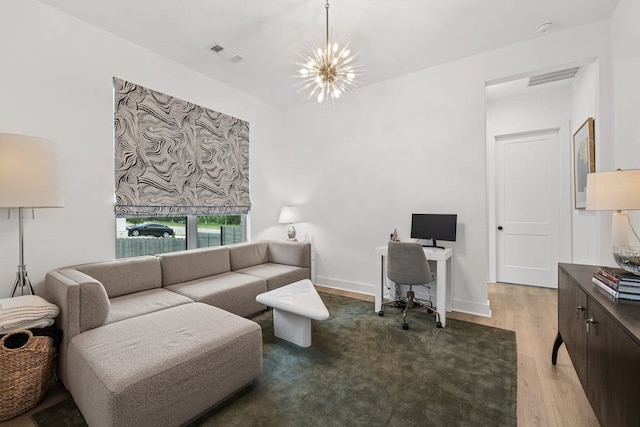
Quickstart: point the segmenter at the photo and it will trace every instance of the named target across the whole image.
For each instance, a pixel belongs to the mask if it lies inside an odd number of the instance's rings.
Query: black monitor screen
[[[411,234],[411,238],[424,239],[428,239],[432,240],[435,247],[437,240],[452,241],[456,241],[457,221],[457,214],[412,214]]]

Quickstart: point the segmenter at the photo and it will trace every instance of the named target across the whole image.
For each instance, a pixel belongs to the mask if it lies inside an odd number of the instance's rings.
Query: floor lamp
[[[26,293],[35,294],[28,277],[24,260],[24,209],[62,207],[63,203],[60,181],[56,147],[53,142],[36,137],[21,135],[0,133],[0,208],[18,208],[19,234],[19,263],[12,295],[20,288],[21,296]]]

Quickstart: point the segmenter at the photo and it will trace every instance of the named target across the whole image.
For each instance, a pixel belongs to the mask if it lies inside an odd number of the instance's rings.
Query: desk
[[[446,325],[446,311],[451,311],[451,266],[452,248],[439,249],[441,248],[423,247],[427,260],[434,260],[437,264],[436,279],[437,289],[436,294],[437,304],[436,309],[440,316],[440,320],[444,328]],[[374,310],[376,313],[380,311],[383,299],[384,285],[386,274],[386,266],[385,259],[388,249],[387,245],[375,247],[375,254],[380,256],[381,260],[381,267],[380,286],[376,288]]]

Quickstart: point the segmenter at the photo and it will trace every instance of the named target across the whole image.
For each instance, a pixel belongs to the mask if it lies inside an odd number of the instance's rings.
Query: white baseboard
[[[329,288],[347,291],[369,295],[373,296],[375,291],[374,285],[364,283],[347,281],[343,280],[337,279],[321,276],[317,276],[316,280],[316,284]]]
[[[321,276],[317,276],[317,284],[329,288],[357,293],[373,296],[376,285],[358,282],[347,281],[338,279]],[[490,302],[488,299],[485,303],[479,303],[470,301],[455,299],[452,300],[452,311],[485,317],[491,317]],[[431,291],[431,299],[437,304],[435,297],[435,285]],[[420,296],[421,292],[417,291],[415,295]],[[425,289],[423,292],[427,292]]]
[[[489,299],[485,304],[465,300],[453,299],[452,304],[452,311],[458,312],[490,318],[491,316],[490,303]]]

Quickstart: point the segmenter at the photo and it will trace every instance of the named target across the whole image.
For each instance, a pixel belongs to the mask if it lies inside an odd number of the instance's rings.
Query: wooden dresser
[[[599,267],[573,264],[559,264],[558,299],[558,334],[553,347],[552,362],[555,365],[559,348],[563,341],[590,403],[602,426],[640,426],[640,302],[615,299],[594,285],[591,281],[593,274]]]

